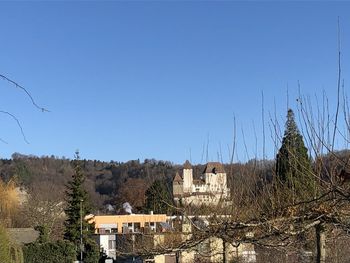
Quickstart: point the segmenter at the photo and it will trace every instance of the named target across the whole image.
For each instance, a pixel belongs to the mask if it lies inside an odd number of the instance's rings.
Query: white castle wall
[[[183,189],[185,193],[191,193],[192,191],[193,182],[193,178],[192,169],[184,169],[183,172]]]
[[[226,198],[230,195],[230,191],[227,187],[227,180],[226,173],[204,173],[205,183],[195,184],[193,182],[193,174],[192,169],[183,169],[183,191],[182,200],[188,204],[192,203],[197,205],[202,203],[213,204],[217,204],[221,200]],[[177,184],[174,190],[177,190]],[[180,198],[176,197],[178,199]]]

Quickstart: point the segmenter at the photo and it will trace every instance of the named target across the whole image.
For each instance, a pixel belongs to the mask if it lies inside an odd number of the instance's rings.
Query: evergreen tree
[[[310,196],[314,189],[312,189],[315,181],[312,174],[311,163],[310,159],[308,155],[308,150],[304,144],[303,138],[299,131],[295,120],[293,111],[289,108],[287,115],[287,120],[285,126],[284,136],[282,140],[282,144],[276,157],[276,173],[279,180],[283,185],[293,190],[293,202],[301,198],[305,197],[305,195]]]
[[[168,214],[172,212],[173,199],[171,196],[170,191],[168,190],[166,182],[163,180],[155,180],[153,184],[148,188],[145,194],[146,196],[145,208],[149,211],[153,211],[155,213]]]
[[[67,207],[65,211],[67,218],[65,222],[65,229],[64,238],[72,243],[76,246],[78,254],[76,259],[80,259],[80,251],[83,250],[83,258],[85,263],[90,263],[98,262],[99,254],[99,250],[97,245],[92,238],[94,227],[87,222],[84,218],[90,211],[90,207],[87,193],[83,186],[85,178],[80,165],[79,152],[76,152],[75,159],[73,162],[74,168],[74,173],[71,181],[67,185],[66,195],[67,199]],[[81,247],[81,236],[83,240],[83,247]],[[82,237],[81,234],[81,228],[82,230]]]
[[[25,263],[42,263],[46,262],[55,263],[71,263],[75,261],[76,257],[76,251],[75,247],[71,242],[63,240],[57,240],[59,241],[41,243],[40,241],[27,244],[23,247],[23,251]]]

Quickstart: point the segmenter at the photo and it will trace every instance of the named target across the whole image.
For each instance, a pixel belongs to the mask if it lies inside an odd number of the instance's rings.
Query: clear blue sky
[[[216,161],[220,146],[224,161],[228,161],[228,146],[232,144],[233,120],[236,115],[237,131],[237,155],[234,159],[244,161],[255,156],[255,148],[262,156],[261,91],[265,97],[265,118],[267,123],[269,111],[273,114],[275,100],[278,117],[283,124],[286,113],[286,93],[288,86],[290,106],[295,108],[299,81],[303,95],[322,96],[322,89],[327,93],[331,106],[335,103],[337,76],[337,17],[341,22],[342,60],[343,77],[346,84],[349,79],[350,43],[350,2],[277,2],[183,1],[57,2],[27,2],[0,2],[0,73],[12,78],[29,90],[38,103],[49,109],[51,113],[43,113],[35,109],[25,95],[5,81],[0,81],[0,110],[9,111],[19,117],[29,144],[25,144],[15,122],[5,115],[0,115],[0,138],[9,143],[0,143],[0,157],[10,157],[13,152],[38,155],[52,155],[72,158],[76,149],[80,150],[82,158],[121,161],[136,159],[154,158],[179,163],[191,158],[193,163],[205,162],[206,156],[202,148],[209,141],[209,160]],[[270,132],[266,123],[266,144],[268,157],[273,158],[274,146],[270,139]],[[244,150],[242,130],[248,147],[248,158]],[[259,140],[256,146],[253,126]]]

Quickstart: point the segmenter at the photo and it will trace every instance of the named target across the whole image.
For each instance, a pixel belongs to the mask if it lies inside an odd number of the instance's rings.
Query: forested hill
[[[125,193],[127,188],[135,188],[146,189],[155,179],[160,179],[170,183],[176,171],[181,167],[166,161],[159,161],[152,159],[147,159],[142,162],[138,160],[134,160],[123,163],[121,162],[106,162],[95,160],[88,160],[82,159],[81,166],[86,177],[86,181],[85,186],[88,191],[94,206],[100,209],[104,204],[109,203],[115,204],[119,201],[124,201]],[[68,159],[51,156],[38,157],[30,155],[24,155],[16,153],[12,155],[12,159],[0,159],[0,176],[2,180],[7,181],[13,178],[30,193],[38,190],[43,191],[51,189],[55,190],[53,194],[58,198],[64,199],[65,186],[74,172],[72,166],[72,160]]]
[[[133,160],[126,162],[104,162],[96,160],[81,160],[81,166],[86,177],[85,186],[92,200],[91,200],[96,210],[102,211],[106,204],[111,204],[117,207],[122,203],[127,201],[136,209],[141,209],[144,202],[144,194],[147,189],[156,179],[164,181],[171,193],[172,180],[176,173],[182,171],[182,165],[174,164],[168,161],[160,161],[152,159],[146,159],[142,162],[139,160]],[[44,199],[48,198],[58,200],[64,200],[65,185],[70,180],[73,173],[72,160],[65,158],[60,158],[53,156],[38,157],[30,155],[25,155],[14,153],[11,159],[0,159],[0,176],[2,180],[7,181],[14,178],[29,194],[35,194],[40,199]],[[237,177],[248,169],[243,169],[246,165],[236,164],[232,166],[225,164],[225,168],[228,174],[228,180],[230,185],[233,176]],[[193,165],[194,178],[199,178],[204,168],[204,165]],[[253,171],[249,169],[250,173]]]
[[[126,162],[106,162],[95,160],[88,160],[82,159],[81,166],[86,177],[85,186],[91,198],[94,209],[103,212],[106,204],[111,204],[117,207],[124,202],[128,202],[136,209],[141,210],[144,202],[144,194],[147,189],[156,179],[164,181],[171,193],[172,180],[176,173],[182,171],[182,165],[172,163],[168,161],[160,161],[152,159],[146,159],[142,162],[139,160],[133,160]],[[41,199],[47,199],[64,200],[65,188],[66,183],[70,180],[73,173],[72,160],[65,158],[60,158],[52,156],[39,157],[14,153],[11,159],[0,159],[0,178],[4,181],[8,181],[15,178],[18,184],[24,188],[30,194],[34,194]],[[228,179],[228,183],[232,190],[242,184],[252,184],[252,189],[256,189],[257,176],[261,182],[272,178],[274,171],[274,161],[260,161],[252,160],[246,163],[226,164],[225,167]],[[198,179],[202,172],[205,165],[193,165],[194,177]],[[342,151],[341,154],[346,160],[350,156],[348,151]],[[330,161],[332,157],[323,157]],[[328,162],[323,160],[323,164]]]

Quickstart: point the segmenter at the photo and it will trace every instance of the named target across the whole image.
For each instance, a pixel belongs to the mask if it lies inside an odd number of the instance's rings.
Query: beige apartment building
[[[96,234],[102,234],[117,233],[122,234],[144,232],[155,232],[157,229],[160,230],[160,223],[165,223],[168,217],[164,214],[137,214],[115,215],[107,215],[95,216],[91,218],[90,222],[95,224],[95,230]]]
[[[237,256],[245,258],[245,262],[255,262],[255,255],[254,246],[243,244],[239,246],[222,241],[222,239],[214,237],[210,237],[202,242],[198,245],[175,253],[171,249],[178,248],[180,244],[192,238],[195,233],[193,231],[193,217],[190,221],[173,216],[167,216],[164,214],[130,214],[126,215],[109,215],[93,216],[88,219],[90,223],[95,223],[95,228],[96,240],[99,245],[109,257],[121,261],[118,257],[119,253],[133,254],[137,255],[139,251],[154,251],[160,249],[159,251],[165,248],[168,252],[161,253],[157,255],[145,258],[143,262],[166,263],[177,263],[175,262],[187,263],[200,262],[204,260],[207,262],[221,262],[225,254],[226,260],[231,260]],[[206,217],[202,217],[202,218],[205,222]]]

